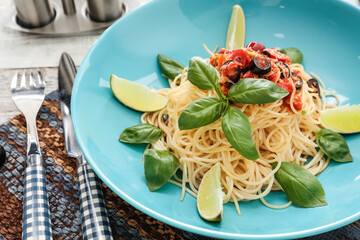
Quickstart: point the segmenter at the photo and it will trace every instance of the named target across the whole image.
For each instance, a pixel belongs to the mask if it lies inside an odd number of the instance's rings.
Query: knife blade
[[[80,148],[76,139],[71,118],[71,111],[70,109],[72,89],[73,84],[76,74],[76,67],[70,56],[66,53],[63,53],[59,64],[58,82],[59,86],[60,100],[61,109],[63,121],[65,148],[69,157],[79,158],[82,154]]]
[[[78,167],[77,172],[79,184],[80,198],[80,213],[81,211],[83,238],[86,239],[113,239],[109,221],[103,196],[100,182],[92,168],[87,163],[84,157],[76,139],[71,118],[71,110],[70,106],[71,102],[71,96],[73,83],[76,75],[76,68],[74,63],[69,54],[63,53],[60,60],[58,75],[59,84],[60,102],[63,121],[65,148],[68,156],[71,157],[76,158]]]

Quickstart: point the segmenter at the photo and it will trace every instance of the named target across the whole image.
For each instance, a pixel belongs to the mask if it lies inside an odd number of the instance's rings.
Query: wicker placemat
[[[81,224],[79,206],[76,171],[76,162],[65,155],[61,114],[57,92],[51,92],[46,98],[42,107],[39,112],[37,122],[40,144],[47,171],[47,178],[53,235],[54,239],[68,239],[73,240],[82,239],[80,226]],[[26,152],[26,123],[23,115],[19,115],[0,126],[0,143],[6,150],[8,157],[6,162],[0,171],[0,240],[4,239],[8,240],[21,239],[22,222],[23,176]],[[102,184],[109,217],[115,239],[209,239],[204,237],[177,229],[154,219],[137,210],[121,199],[104,184]],[[360,220],[340,229],[327,233],[309,238],[310,239],[360,239]]]

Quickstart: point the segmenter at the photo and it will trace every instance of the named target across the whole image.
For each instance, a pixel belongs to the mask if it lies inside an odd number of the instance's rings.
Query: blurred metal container
[[[102,22],[106,22],[114,20],[118,18],[122,15],[123,11],[122,5],[122,1],[118,0],[87,0],[88,6],[88,12],[89,16],[93,21]]]
[[[76,14],[76,8],[74,0],[62,0],[62,2],[64,13],[65,15],[70,16]]]
[[[96,32],[102,29],[106,28],[119,18],[151,0],[14,0],[14,4],[9,5],[9,7],[0,17],[0,24],[6,27],[22,32],[57,36],[70,35],[77,35],[92,31]]]
[[[31,28],[35,28],[44,26],[52,21],[55,17],[55,12],[50,3],[49,0],[14,0],[14,1],[16,7],[18,24],[24,27]]]

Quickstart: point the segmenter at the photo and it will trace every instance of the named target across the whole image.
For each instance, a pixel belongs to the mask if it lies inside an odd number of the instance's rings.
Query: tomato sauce
[[[273,82],[285,90],[289,92],[289,95],[284,98],[284,105],[290,108],[290,100],[291,94],[295,91],[292,104],[297,111],[302,110],[302,99],[298,92],[298,86],[295,90],[294,80],[291,76],[287,77],[289,72],[285,74],[281,73],[284,69],[277,66],[277,62],[283,62],[280,64],[285,64],[288,69],[291,62],[290,58],[276,49],[272,48],[266,49],[263,45],[253,42],[245,48],[233,50],[220,49],[219,53],[215,54],[210,57],[210,63],[219,71],[220,75],[219,82],[221,90],[226,97],[232,85],[244,78],[259,78],[266,79]],[[255,56],[257,61],[256,66],[253,63]],[[259,69],[254,69],[254,67],[261,68]],[[301,75],[297,72],[295,73],[300,76]]]

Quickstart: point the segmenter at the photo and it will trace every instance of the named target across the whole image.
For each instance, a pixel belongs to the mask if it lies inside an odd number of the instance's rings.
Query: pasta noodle
[[[170,88],[158,90],[159,94],[166,96],[169,100],[168,106],[159,111],[143,114],[141,118],[142,123],[149,123],[158,127],[164,132],[164,136],[149,147],[160,150],[169,149],[180,161],[182,177],[174,176],[175,180],[170,180],[170,182],[182,188],[182,199],[186,191],[196,197],[201,180],[204,174],[217,162],[221,162],[221,183],[225,194],[223,202],[234,202],[237,210],[240,215],[238,201],[245,201],[260,199],[266,206],[274,208],[283,208],[289,206],[291,202],[281,206],[274,206],[266,202],[264,198],[271,190],[281,190],[275,179],[274,175],[280,164],[273,170],[271,164],[275,162],[292,162],[302,166],[314,175],[321,173],[328,165],[330,161],[323,158],[324,154],[318,150],[315,142],[316,134],[320,129],[319,112],[327,107],[323,90],[320,97],[318,93],[313,93],[305,83],[299,93],[303,104],[302,111],[297,111],[292,104],[295,90],[290,97],[290,107],[285,106],[282,99],[273,103],[263,104],[248,104],[232,103],[231,105],[245,113],[249,120],[255,144],[260,156],[256,161],[247,160],[236,151],[227,140],[221,128],[221,119],[206,126],[190,130],[179,130],[178,119],[181,113],[189,104],[198,99],[211,96],[219,97],[215,90],[204,91],[199,89],[188,81],[186,68],[174,81],[170,81]],[[303,80],[308,80],[312,77],[305,72],[303,66],[299,64],[292,64],[289,69],[299,71]]]

